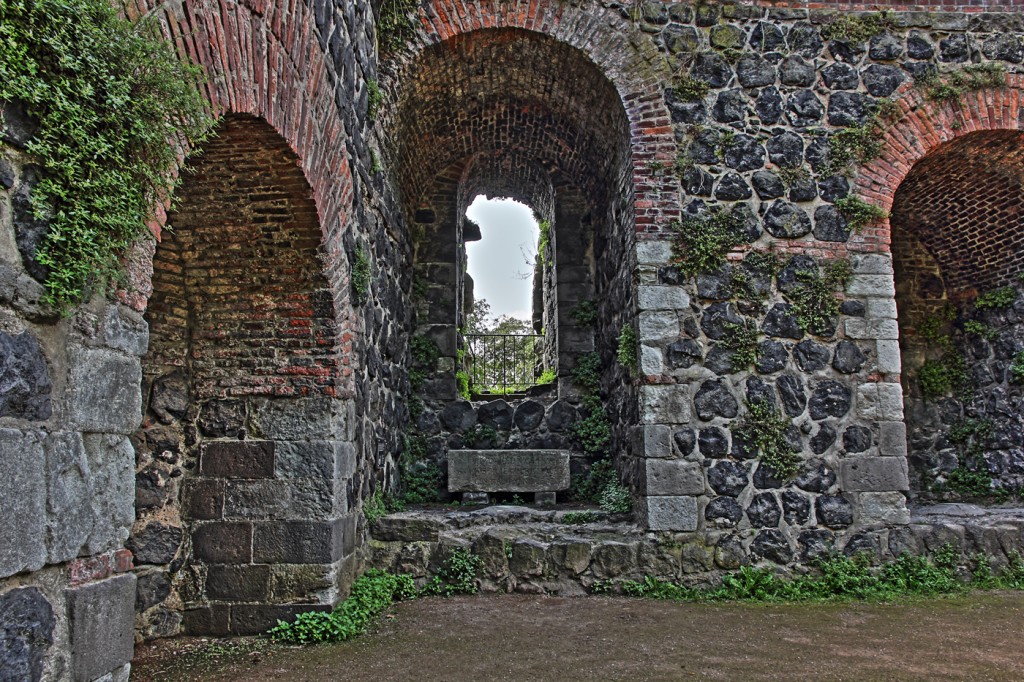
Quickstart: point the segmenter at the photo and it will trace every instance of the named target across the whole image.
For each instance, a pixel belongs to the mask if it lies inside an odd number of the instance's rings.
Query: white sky
[[[481,226],[482,240],[467,243],[468,274],[474,279],[474,295],[477,300],[484,298],[490,305],[493,319],[507,314],[528,321],[532,319],[532,300],[533,267],[539,230],[530,207],[509,199],[489,199],[481,195],[474,200],[467,211],[467,216]]]

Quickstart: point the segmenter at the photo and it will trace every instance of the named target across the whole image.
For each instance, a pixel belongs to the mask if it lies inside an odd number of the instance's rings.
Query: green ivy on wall
[[[24,102],[28,115],[40,124],[27,150],[43,168],[43,176],[31,195],[35,217],[49,220],[49,230],[35,257],[50,270],[45,284],[48,302],[66,314],[89,290],[102,287],[121,278],[120,259],[128,247],[145,234],[145,226],[159,204],[171,198],[180,147],[204,141],[213,123],[199,89],[203,71],[179,59],[170,45],[161,40],[156,22],[144,21],[134,25],[121,18],[107,0],[0,0],[0,100]]]

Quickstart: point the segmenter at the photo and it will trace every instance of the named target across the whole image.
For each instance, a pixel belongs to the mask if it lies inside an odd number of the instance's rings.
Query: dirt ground
[[[1024,680],[1024,593],[976,593],[966,596],[893,604],[792,605],[704,605],[607,597],[561,598],[512,595],[422,599],[394,606],[372,633],[346,643],[299,648],[277,646],[260,639],[222,640],[183,638],[137,647],[133,680],[182,681],[275,680],[279,681],[522,680],[859,680]]]

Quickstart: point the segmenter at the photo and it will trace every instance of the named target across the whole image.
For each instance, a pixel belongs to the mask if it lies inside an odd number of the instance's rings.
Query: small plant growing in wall
[[[835,201],[835,206],[846,221],[848,228],[855,232],[859,232],[863,227],[889,217],[888,212],[878,206],[869,203],[853,195]]]
[[[1008,307],[1014,303],[1017,297],[1017,291],[1011,286],[1005,286],[1005,287],[982,293],[974,300],[974,307],[977,309],[996,309]]]
[[[622,325],[618,339],[616,355],[618,361],[631,375],[635,372],[639,365],[638,354],[639,343],[637,333],[633,325],[627,322]]]
[[[48,221],[47,232],[34,257],[46,269],[46,301],[66,314],[90,291],[122,278],[121,257],[137,239],[150,236],[145,226],[158,206],[171,199],[180,146],[199,146],[214,124],[198,86],[202,81],[202,70],[181,60],[170,45],[161,39],[157,21],[144,20],[135,25],[119,17],[114,5],[103,0],[10,0],[0,3],[0,102],[20,102],[38,126],[26,149],[44,170],[30,197],[35,218]]]
[[[538,220],[539,235],[537,251],[537,261],[542,270],[547,266],[547,254],[550,246],[551,228],[551,222],[547,220]]]
[[[593,300],[588,299],[579,302],[571,309],[569,315],[575,325],[582,327],[593,327],[597,320],[598,312],[596,304]]]
[[[757,456],[763,465],[767,466],[779,477],[785,479],[791,478],[796,472],[800,459],[786,439],[785,434],[790,425],[790,420],[778,412],[768,400],[761,400],[747,403],[747,413],[734,429]]]
[[[831,329],[833,319],[839,314],[840,304],[837,292],[844,290],[852,278],[852,267],[848,260],[842,259],[829,264],[824,268],[817,268],[813,270],[802,270],[797,272],[798,285],[786,294],[792,305],[794,314],[801,329],[814,334],[824,334]]]
[[[483,563],[481,558],[462,548],[455,548],[444,562],[439,570],[421,590],[422,595],[435,595],[450,596],[458,594],[475,594],[478,589],[476,579],[482,567]]]
[[[915,86],[921,89],[928,100],[941,103],[960,100],[967,92],[988,88],[997,88],[1006,86],[1006,73],[1004,67],[998,63],[993,62],[966,66],[961,69],[941,74],[932,70],[915,79]]]
[[[1008,368],[1009,373],[1014,380],[1020,383],[1024,383],[1024,350],[1020,350],[1014,357],[1012,362]]]
[[[743,243],[742,222],[740,216],[721,208],[715,208],[709,214],[687,218],[673,224],[674,239],[672,244],[673,262],[684,276],[691,277],[720,268],[725,262],[726,256],[732,248]]]
[[[627,488],[616,482],[611,482],[605,486],[600,495],[599,505],[602,510],[611,513],[628,513],[632,511],[632,497],[630,492]]]
[[[363,305],[368,299],[370,284],[370,259],[365,246],[359,245],[352,254],[351,265],[351,283],[354,301],[356,305]]]
[[[836,15],[834,19],[821,28],[821,36],[827,40],[839,40],[851,43],[861,43],[893,27],[893,17],[887,12],[876,12],[865,14],[855,14],[843,12]]]
[[[368,106],[367,117],[370,122],[376,121],[379,109],[384,99],[384,95],[377,80],[366,80]]]
[[[758,331],[755,324],[745,320],[743,324],[727,322],[724,326],[725,334],[722,340],[723,345],[731,351],[731,368],[733,372],[742,372],[757,362],[758,353],[757,346]]]
[[[416,23],[412,15],[418,7],[418,0],[382,0],[376,22],[376,32],[378,44],[385,52],[394,52],[415,37],[416,29]]]

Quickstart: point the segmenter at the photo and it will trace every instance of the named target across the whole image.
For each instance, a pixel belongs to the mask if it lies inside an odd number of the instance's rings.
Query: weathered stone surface
[[[200,462],[200,472],[206,476],[237,479],[258,479],[273,478],[275,471],[275,443],[271,441],[216,441],[203,444]]]
[[[348,411],[352,406],[346,402],[327,398],[290,398],[268,400],[257,408],[254,421],[265,438],[276,440],[348,440],[351,436],[351,424],[353,417]]]
[[[206,592],[209,599],[234,601],[257,602],[266,600],[269,595],[271,575],[271,567],[267,565],[250,565],[248,566],[212,566],[208,568],[206,583]]]
[[[824,454],[827,450],[833,446],[837,438],[837,433],[831,425],[826,423],[820,425],[815,435],[810,439],[809,443],[813,453],[819,455]]]
[[[23,168],[22,183],[11,197],[12,219],[16,244],[25,270],[32,278],[41,283],[45,282],[51,269],[37,261],[36,254],[49,233],[50,223],[49,217],[37,218],[34,212],[31,199],[32,193],[41,178],[42,172],[38,166],[29,165]]]
[[[703,382],[694,397],[694,407],[699,418],[704,421],[708,421],[716,417],[733,418],[738,415],[738,402],[728,388],[723,380],[711,380]]]
[[[803,561],[810,561],[819,557],[823,557],[833,551],[834,540],[835,536],[831,531],[823,529],[817,529],[801,532],[797,539],[800,559]]]
[[[737,78],[741,86],[745,88],[760,87],[771,85],[776,81],[776,69],[772,63],[762,58],[755,56],[742,58],[738,63],[736,69]]]
[[[692,496],[650,496],[644,498],[645,518],[647,526],[650,530],[692,531],[697,529],[698,521],[698,511],[697,498]]]
[[[729,449],[729,439],[726,431],[717,427],[708,427],[700,430],[698,439],[700,447],[700,452],[705,458],[712,459],[716,459],[727,456]]]
[[[52,415],[51,394],[52,388],[45,356],[35,336],[28,331],[15,335],[0,332],[0,417],[11,417],[33,421],[47,420]]]
[[[135,564],[167,564],[174,558],[181,543],[183,533],[181,527],[173,526],[158,522],[151,522],[133,533],[126,546],[133,552]]]
[[[690,422],[689,393],[688,386],[681,384],[674,385],[650,386],[642,386],[640,390],[642,413],[642,421],[646,424],[684,424]]]
[[[673,434],[673,440],[681,455],[685,457],[691,454],[694,449],[696,441],[695,431],[692,429],[678,429]]]
[[[42,593],[35,586],[21,589],[15,589],[0,595],[0,679],[13,682],[38,682],[42,677],[46,655],[54,640],[55,619],[53,609]]]
[[[844,339],[839,342],[836,346],[832,362],[832,367],[837,371],[844,374],[851,374],[860,371],[867,359],[866,355],[861,350],[855,343]]]
[[[103,493],[91,495],[93,521],[86,548],[90,553],[98,553],[115,549],[122,545],[135,518],[135,511],[133,507],[134,471],[135,452],[128,438],[110,434],[85,434],[83,441],[92,477],[92,489]]]
[[[758,528],[773,527],[777,527],[781,516],[781,510],[774,494],[770,493],[761,493],[754,496],[746,511],[747,516],[752,526]]]
[[[42,566],[46,558],[46,517],[45,510],[46,490],[45,457],[39,434],[11,429],[0,429],[0,468],[4,473],[0,478],[0,536],[3,540],[0,544],[0,577],[26,570],[36,570]]]
[[[702,359],[702,354],[701,347],[696,341],[689,339],[682,339],[669,345],[667,349],[667,358],[669,366],[674,369],[684,369],[690,367],[694,364]]]
[[[743,120],[746,116],[747,112],[747,99],[742,90],[738,89],[721,91],[717,97],[714,106],[712,110],[712,114],[716,121],[727,123]]]
[[[710,339],[721,340],[727,334],[726,325],[743,324],[743,318],[739,316],[733,304],[724,302],[711,304],[705,308],[701,321],[701,329]]]
[[[785,536],[777,529],[766,529],[758,532],[751,544],[750,550],[753,555],[780,564],[786,564],[793,560],[793,550]]]
[[[351,542],[351,538],[345,538],[345,519],[338,519],[331,521],[271,521],[254,523],[252,537],[252,561],[258,563],[329,564],[343,557],[346,540]],[[244,551],[244,542],[238,548]],[[230,563],[243,563],[235,561]]]
[[[829,417],[842,417],[848,413],[852,405],[851,390],[837,381],[827,380],[820,383],[815,387],[809,402],[809,411],[812,419],[819,420]]]
[[[776,384],[781,398],[782,406],[787,415],[791,417],[796,417],[803,413],[806,407],[807,399],[802,380],[798,377],[793,375],[785,374],[778,378]]]
[[[809,372],[813,372],[824,368],[827,364],[829,360],[829,352],[826,347],[809,339],[799,342],[795,347],[793,355],[802,371]]]
[[[731,527],[736,525],[742,519],[743,513],[743,509],[733,497],[724,496],[712,499],[705,508],[705,520],[717,526],[726,527]]]
[[[756,170],[764,166],[765,158],[765,150],[755,137],[744,134],[737,134],[725,150],[724,157],[725,165],[735,170],[743,172]]]
[[[133,626],[136,591],[136,577],[129,573],[68,590],[68,597],[70,641],[72,652],[73,679],[77,682],[89,682],[130,662],[134,652]]]
[[[755,110],[762,121],[768,124],[775,124],[782,118],[783,110],[783,100],[779,91],[776,87],[773,86],[762,89],[755,103]]]
[[[846,220],[837,208],[830,205],[823,205],[815,208],[813,232],[815,238],[821,241],[836,242],[844,242],[848,241],[851,233]]]
[[[762,324],[762,330],[766,335],[780,338],[801,339],[804,334],[796,318],[792,313],[792,305],[785,303],[776,303],[769,311]]]
[[[864,452],[871,448],[873,439],[871,431],[869,428],[859,425],[852,425],[843,432],[843,448],[847,454],[859,453]]]
[[[477,416],[472,404],[467,401],[453,401],[447,403],[441,412],[440,417],[441,422],[446,430],[460,433],[473,427],[477,421]]]
[[[709,468],[707,474],[708,484],[717,494],[732,497],[736,497],[746,488],[750,481],[750,475],[748,469],[741,463],[728,460],[722,460],[717,462]]]
[[[849,501],[843,497],[835,495],[821,495],[815,501],[816,516],[819,523],[834,529],[844,528],[853,523],[853,508]]]
[[[765,170],[754,172],[752,177],[752,181],[754,189],[760,198],[765,200],[778,198],[784,195],[785,191],[785,187],[781,179],[775,173]]]
[[[791,490],[787,490],[781,493],[781,498],[783,509],[783,517],[788,525],[802,525],[809,521],[811,509],[811,501],[810,497],[796,491]]]
[[[126,434],[131,434],[139,424],[142,416],[140,386],[142,377],[140,364],[137,359],[118,355],[105,350],[90,348],[74,348],[69,351],[69,393],[68,397],[69,415],[74,424],[87,431]]]
[[[193,556],[199,560],[214,563],[249,563],[252,559],[252,539],[253,531],[252,524],[248,522],[213,522],[194,526],[192,533]]]
[[[820,100],[811,89],[803,89],[797,91],[788,97],[786,101],[785,112],[790,124],[798,128],[804,128],[818,124],[824,115],[824,108]]]
[[[733,172],[727,174],[723,177],[715,191],[715,197],[720,200],[725,201],[736,201],[750,198],[752,195],[752,190],[740,174]]]
[[[453,492],[471,491],[490,492],[502,491],[513,492],[559,491],[569,488],[569,453],[564,451],[546,450],[453,450],[448,453],[448,489]]]
[[[162,602],[170,595],[171,583],[167,573],[160,571],[149,573],[137,575],[135,610],[140,613]]]
[[[704,477],[701,466],[697,463],[680,460],[654,459],[648,459],[645,464],[644,492],[648,495],[698,495],[704,493]]]
[[[155,379],[150,390],[149,407],[164,423],[170,423],[175,420],[183,417],[190,404],[188,378],[182,370],[177,369]]]
[[[236,400],[211,400],[202,405],[197,422],[198,427],[203,435],[212,438],[237,438],[245,435],[245,402]],[[181,416],[183,409],[178,412],[177,416]],[[187,398],[185,403],[187,407]]]
[[[98,493],[102,495],[109,491],[94,491],[92,475],[82,438],[79,433],[56,433],[48,436],[45,442],[47,481],[47,562],[57,563],[77,557],[93,529],[94,516],[91,504],[93,495]]]
[[[514,416],[514,409],[504,400],[500,399],[485,403],[478,408],[477,413],[477,419],[479,424],[499,430],[507,430],[511,428]]]
[[[864,491],[875,492],[901,491],[909,489],[906,459],[892,457],[857,457],[859,458],[844,459],[841,463],[840,473],[842,490],[858,492]]]
[[[764,217],[764,227],[773,236],[784,239],[791,239],[801,237],[812,231],[812,221],[803,209],[787,201],[777,200],[771,204]]]
[[[906,496],[900,492],[862,492],[858,497],[858,505],[857,516],[860,524],[902,525],[910,522],[910,512],[906,505]],[[987,552],[990,556],[993,552]]]
[[[755,365],[758,372],[762,374],[769,374],[780,371],[785,367],[789,357],[786,346],[781,343],[776,341],[766,340],[758,344],[757,359]]]

